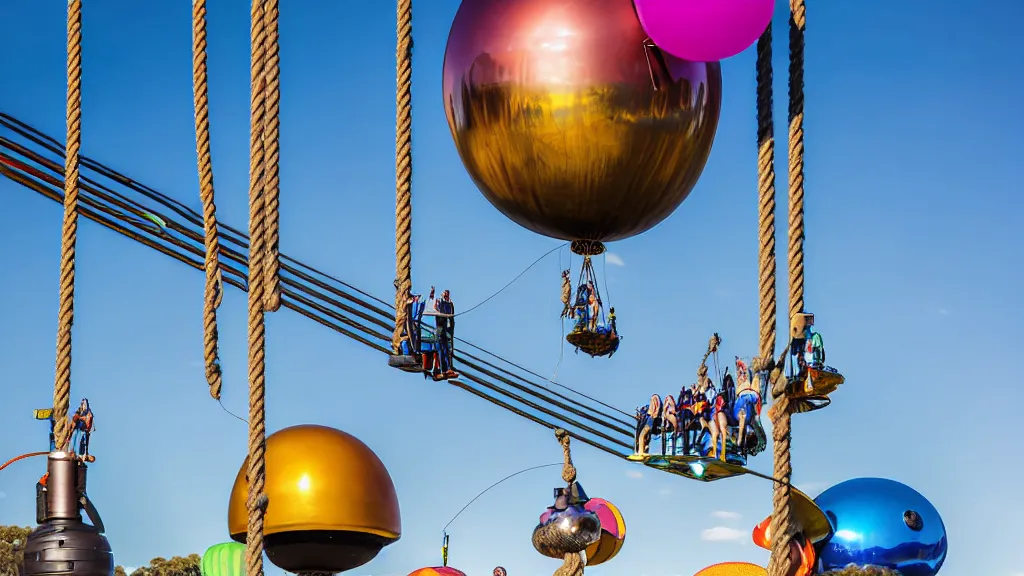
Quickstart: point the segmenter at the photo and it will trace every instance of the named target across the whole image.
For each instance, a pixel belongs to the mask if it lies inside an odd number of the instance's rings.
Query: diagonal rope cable
[[[280,132],[280,91],[279,36],[278,26],[279,14],[279,0],[263,0],[265,34],[264,39],[265,111],[262,140],[264,149],[263,184],[262,194],[266,212],[266,251],[263,262],[263,271],[266,284],[264,296],[266,312],[277,311],[281,305],[280,283],[279,220],[279,198],[280,190],[279,167]]]
[[[406,297],[411,289],[411,242],[412,208],[411,198],[412,180],[412,51],[413,47],[412,26],[412,0],[398,0],[396,24],[396,137],[395,158],[396,168],[396,231],[395,324],[392,336],[392,349],[397,354],[400,350],[402,335],[406,319]]]
[[[202,228],[197,231],[190,227],[182,227],[183,223],[197,222],[201,224],[202,220],[198,213],[186,212],[181,222],[173,220],[175,201],[153,193],[163,208],[139,205],[122,193],[101,191],[109,189],[86,176],[85,181],[94,185],[83,184],[83,190],[88,192],[87,201],[90,208],[98,208],[133,227],[137,226],[137,220],[127,219],[119,211],[124,211],[129,214],[149,213],[162,214],[166,220],[166,229],[161,232],[154,230],[151,224],[139,232],[156,240],[155,244],[115,224],[111,227],[166,254],[194,266],[193,262],[175,253],[173,249],[184,250],[185,254],[193,253],[199,255],[202,262],[202,250],[191,245],[190,240],[196,241],[202,246]],[[290,298],[289,307],[324,325],[364,344],[381,350],[375,340],[382,337],[386,342],[388,337],[375,335],[368,324],[356,322],[351,314],[367,320],[390,331],[390,322],[383,321],[391,317],[387,310],[380,310],[381,321],[354,308],[350,308],[333,297],[325,294],[324,290],[373,310],[373,305],[340,291],[292,267],[296,274],[289,277],[288,282]],[[564,420],[562,415],[571,412],[599,424],[597,430],[617,430],[620,426],[601,420],[600,406],[609,406],[597,401],[593,404],[582,403],[559,394],[529,380],[507,368],[501,368],[482,359],[472,363],[482,370],[479,386],[486,388],[484,399],[494,402],[493,393],[509,397],[516,403],[520,403],[524,397],[509,392],[505,386],[515,386],[540,400],[539,404],[531,401],[531,408],[550,415],[559,426],[578,430],[574,433],[578,438],[580,433],[575,424]],[[221,238],[229,243],[222,246],[221,256],[229,261],[238,262],[241,266],[241,272],[232,272],[229,265],[222,263],[226,274],[235,274],[234,278],[226,277],[227,283],[245,290],[246,280],[244,250],[248,242],[242,233],[236,239],[231,233]],[[0,147],[5,147],[39,164],[56,175],[61,175],[60,166],[41,158],[35,153],[0,136]],[[57,201],[62,197],[57,189],[41,188],[15,174],[4,172],[19,182]],[[38,171],[14,161],[9,165],[25,173],[35,174],[54,186],[60,186],[60,180],[52,176],[41,175]],[[117,186],[126,186],[133,190],[146,187],[123,176],[111,173],[104,176],[113,179]],[[496,358],[498,362],[520,370],[527,371],[488,351],[482,350],[485,354]],[[299,263],[295,265],[309,270],[312,275],[329,279],[327,275]],[[349,330],[349,326],[370,335],[370,340]],[[584,396],[565,386],[559,386],[576,396]],[[90,217],[106,223],[98,214],[90,212]],[[620,431],[609,436],[616,438],[615,445],[619,445]],[[107,205],[110,201],[119,208],[112,212]],[[0,165],[11,158],[0,155]],[[622,435],[631,435],[632,425],[622,427],[630,429]],[[565,402],[552,399],[551,394],[563,398]],[[622,437],[624,445],[628,448],[630,439]],[[521,381],[525,386],[516,385],[513,380]],[[584,438],[589,438],[590,433],[583,430]],[[309,297],[300,295],[295,290],[301,291]],[[53,154],[60,154],[62,150],[55,150]],[[493,367],[494,371],[488,370],[485,366]],[[222,225],[222,230],[232,229]],[[97,204],[97,199],[101,199],[102,204]],[[232,247],[232,243],[237,243],[237,247]],[[478,374],[475,369],[470,373]],[[550,423],[542,423],[547,427]],[[476,381],[470,384],[476,386]]]
[[[58,322],[56,356],[56,364],[53,400],[56,446],[63,446],[70,440],[71,432],[69,420],[72,352],[72,329],[74,321],[75,263],[79,208],[79,156],[81,145],[81,127],[82,107],[81,88],[82,66],[82,0],[69,0],[67,15],[67,72],[65,177],[64,188],[64,211],[62,224]]]
[[[795,315],[804,312],[804,257],[803,253],[804,233],[804,135],[803,131],[804,87],[804,35],[806,20],[806,8],[804,0],[790,0],[789,41],[789,126],[788,159],[789,208],[788,251],[789,317],[791,323]],[[788,397],[784,389],[772,409],[774,452],[774,476],[785,482],[775,484],[771,528],[773,536],[771,558],[768,569],[770,576],[785,576],[791,565],[789,549],[794,530],[791,511],[791,415]]]
[[[196,142],[200,195],[202,203],[205,253],[205,282],[203,311],[205,372],[211,395],[215,400],[220,400],[223,381],[219,357],[217,311],[222,301],[223,291],[219,257],[220,247],[215,201],[211,151],[208,92],[206,0],[193,0],[193,12],[192,35],[194,111],[196,134]]]
[[[491,367],[486,374],[510,386],[518,386],[513,380],[525,384],[520,389],[548,403],[554,402],[560,411],[567,410],[585,417],[601,425],[630,431],[622,433],[631,434],[633,419],[619,420],[624,412],[561,384],[556,385],[571,394],[593,402],[589,404],[552,390],[517,373],[513,368],[532,376],[537,375],[522,367],[460,338],[462,343],[495,359],[497,363],[469,354],[464,350],[459,353],[460,360],[471,359],[477,365]],[[361,307],[374,310],[373,305],[324,282],[344,283],[292,259],[287,259],[310,271],[309,275],[292,266],[284,267],[291,272],[286,281],[290,291],[299,290],[310,298],[309,305],[316,307],[318,313],[328,314],[356,329],[376,338],[369,325],[379,326],[390,331],[391,312],[379,309],[371,315],[345,304],[337,298],[343,298]],[[100,199],[105,203],[112,203],[116,210],[107,212],[124,221],[134,224],[138,221],[118,212],[122,210],[131,214],[150,213],[164,213],[151,205],[145,207],[86,176],[83,181],[82,189],[90,193],[90,202]],[[175,237],[181,233],[181,240],[202,242],[202,230],[186,227],[170,218],[171,213],[167,213],[166,229],[159,233],[160,240],[201,255],[194,247],[178,242]],[[248,242],[244,235],[236,239],[230,234],[223,236],[228,245],[222,245],[221,255],[228,261],[238,263],[244,271],[246,261],[245,250]],[[26,157],[54,173],[61,174],[59,165],[40,158],[37,154],[0,136],[0,145]],[[0,153],[0,163],[9,162],[11,166],[28,174],[34,174],[52,185],[59,186],[61,181]],[[59,192],[40,189],[14,175],[16,180],[54,199],[62,197]],[[343,329],[342,333],[367,345],[377,346],[356,334]],[[201,222],[201,218],[196,212],[184,215],[184,222]],[[361,324],[352,320],[352,316],[335,316],[335,310],[365,320],[371,324]],[[244,289],[246,275],[243,271],[239,277]],[[602,412],[602,407],[620,416]],[[123,177],[116,177],[117,182],[128,181]],[[149,226],[147,233],[158,233]],[[605,418],[611,418],[615,424],[609,424]]]
[[[250,241],[248,271],[248,372],[249,393],[247,477],[248,483],[247,507],[248,513],[246,544],[246,576],[263,576],[266,429],[265,424],[265,289],[266,271],[263,267],[266,247],[266,207],[263,196],[265,162],[263,136],[266,108],[264,71],[266,38],[263,0],[253,0],[251,10],[251,95],[249,196],[250,214],[249,227]]]

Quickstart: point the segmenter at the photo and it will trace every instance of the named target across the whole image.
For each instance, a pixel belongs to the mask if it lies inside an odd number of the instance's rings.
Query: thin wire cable
[[[568,242],[555,247],[539,257],[496,292],[492,294],[482,301],[468,309],[454,315],[455,317],[464,315],[480,307],[500,294],[514,283],[540,262],[556,251],[568,245]]]
[[[458,511],[444,527],[441,532],[446,532],[451,525],[461,514],[480,498],[492,489],[508,480],[524,473],[543,468],[561,466],[562,462],[546,464],[530,467],[513,473],[492,484],[479,493]]]

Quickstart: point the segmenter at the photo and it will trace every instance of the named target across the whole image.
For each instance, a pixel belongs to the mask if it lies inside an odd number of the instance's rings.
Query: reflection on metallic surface
[[[721,105],[721,71],[718,63],[692,63],[667,55],[647,42],[630,0],[464,0],[455,18],[448,41],[444,65],[443,88],[447,117],[455,143],[466,169],[486,198],[507,217],[534,232],[562,239],[616,240],[642,233],[668,217],[685,199],[701,175],[713,142]]]
[[[892,480],[877,478],[860,478],[846,481],[830,488],[816,498],[815,502],[835,524],[835,534],[821,548],[820,557],[825,570],[842,568],[851,563],[858,565],[876,565],[896,570],[905,576],[934,576],[942,566],[947,552],[947,538],[943,522],[938,512],[926,498],[910,487]]]
[[[399,505],[391,478],[382,462],[368,447],[355,437],[335,429],[322,426],[304,425],[283,429],[268,437],[266,444],[266,491],[268,506],[265,518],[266,548],[269,560],[289,572],[338,572],[354,568],[372,560],[383,547],[397,540],[401,532]],[[229,531],[233,539],[244,542],[247,523],[247,461],[241,467],[231,492],[228,517]]]
[[[564,510],[556,510],[534,529],[532,540],[535,549],[543,555],[553,558],[562,559],[566,554],[580,552],[586,550],[589,546],[598,542],[601,536],[601,524],[597,514],[586,509],[581,505],[571,505]]]

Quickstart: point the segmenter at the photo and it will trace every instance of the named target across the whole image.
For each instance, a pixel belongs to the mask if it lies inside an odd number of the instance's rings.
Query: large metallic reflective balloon
[[[718,63],[693,63],[680,60],[648,45],[631,0],[463,0],[450,31],[444,63],[443,88],[448,122],[466,170],[487,199],[508,218],[535,232],[556,238],[611,241],[643,233],[669,216],[687,197],[703,170],[713,142],[721,105],[721,71]]]
[[[947,552],[947,537],[943,522],[937,510],[926,498],[910,487],[892,480],[877,478],[860,478],[843,482],[823,492],[814,500],[835,525],[834,535],[821,547],[820,556],[824,570],[841,568],[849,564],[881,566],[899,571],[904,576],[934,576],[942,566]]]
[[[266,492],[268,503],[265,519],[265,549],[271,562],[288,572],[342,572],[362,565],[373,559],[383,547],[399,540],[401,529],[399,505],[392,480],[384,465],[371,449],[358,439],[339,430],[323,426],[303,425],[282,429],[266,439]],[[228,515],[229,532],[233,540],[245,542],[247,522],[247,463],[242,464],[231,492]]]

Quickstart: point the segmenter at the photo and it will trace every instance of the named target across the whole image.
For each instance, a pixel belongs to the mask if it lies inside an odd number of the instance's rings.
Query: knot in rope
[[[571,460],[570,436],[566,430],[562,429],[556,429],[555,434],[556,438],[562,446],[563,454],[563,461],[562,478],[567,484],[571,484],[576,481],[577,475],[577,471]]]

